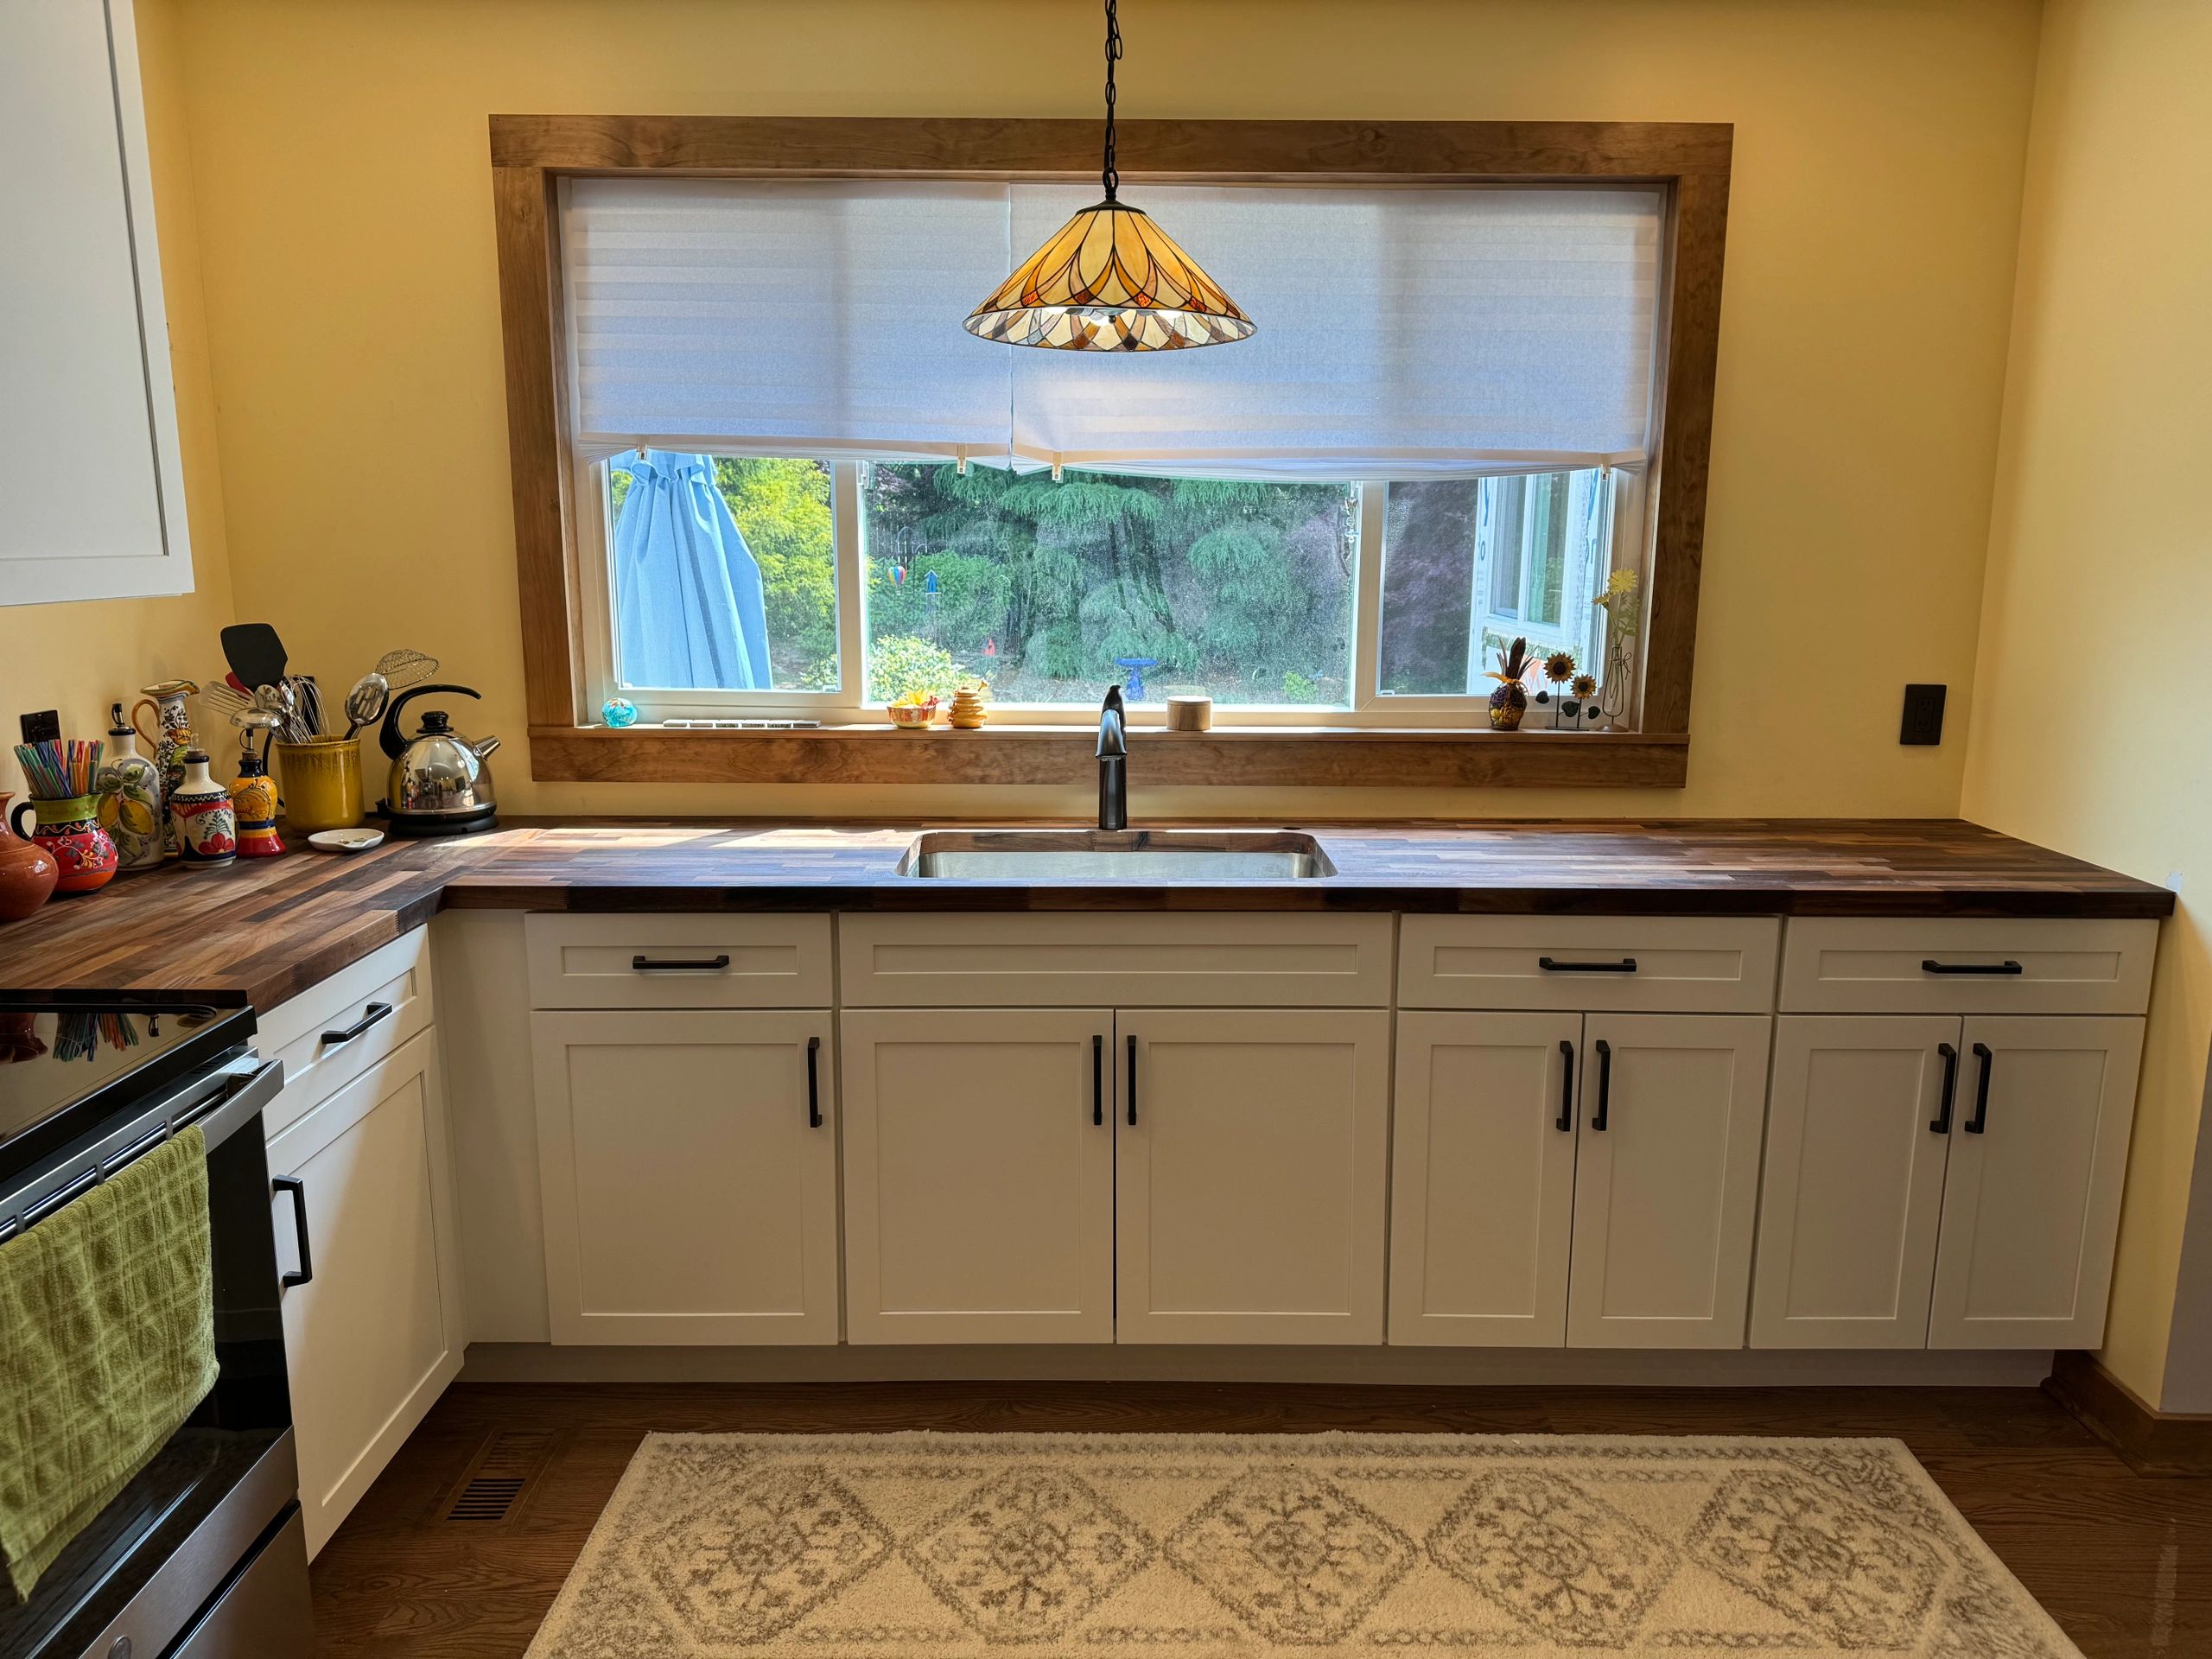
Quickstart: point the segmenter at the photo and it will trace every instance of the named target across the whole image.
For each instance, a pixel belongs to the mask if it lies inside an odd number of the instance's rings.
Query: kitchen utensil
[[[282,681],[286,672],[287,653],[274,628],[266,623],[242,623],[223,627],[219,635],[226,662],[245,686],[257,687]]]
[[[375,664],[375,671],[385,679],[391,690],[397,690],[416,686],[431,678],[439,668],[438,659],[421,652],[406,649],[398,649],[385,653]]]
[[[253,707],[251,691],[234,688],[227,676],[224,681],[208,683],[200,693],[204,711],[210,711],[233,721],[238,715]]]
[[[343,707],[349,721],[345,736],[351,740],[363,727],[374,724],[382,719],[392,689],[383,673],[373,671],[359,679],[347,692]]]
[[[300,731],[291,736],[294,741],[306,741],[323,734],[324,725],[322,702],[319,686],[313,676],[293,676],[287,681],[297,703]]]
[[[469,687],[433,683],[406,691],[391,700],[380,730],[380,746],[391,760],[386,797],[378,810],[388,817],[393,835],[405,836],[442,836],[490,829],[496,824],[492,776],[486,760],[499,745],[497,738],[470,741],[452,731],[444,709],[426,709],[418,732],[411,738],[402,735],[401,719],[406,705],[416,699],[443,691],[475,699],[481,695]]]
[[[353,738],[332,735],[298,743],[278,741],[272,747],[282,780],[284,821],[294,832],[313,836],[319,831],[348,830],[360,823],[364,811],[360,746]]]
[[[322,851],[345,854],[365,852],[384,843],[385,833],[368,826],[324,830],[315,833],[308,837],[309,844]]]

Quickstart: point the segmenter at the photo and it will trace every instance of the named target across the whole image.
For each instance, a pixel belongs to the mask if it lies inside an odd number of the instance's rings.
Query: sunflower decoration
[[[1547,679],[1555,684],[1567,683],[1573,675],[1577,665],[1573,653],[1561,650],[1553,652],[1545,659],[1544,671]]]
[[[1586,673],[1574,675],[1569,687],[1571,696],[1579,700],[1586,701],[1595,696],[1598,690],[1598,682],[1594,676]]]

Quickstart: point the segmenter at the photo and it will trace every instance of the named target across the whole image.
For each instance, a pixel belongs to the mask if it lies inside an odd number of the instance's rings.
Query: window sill
[[[1132,776],[1141,786],[1494,787],[1682,788],[1687,778],[1688,734],[1662,734],[1274,727],[1179,733],[1135,728],[1129,732]],[[537,781],[1087,785],[1096,779],[1095,733],[1087,727],[996,725],[976,731],[906,731],[874,724],[781,730],[740,730],[531,727],[531,774]]]

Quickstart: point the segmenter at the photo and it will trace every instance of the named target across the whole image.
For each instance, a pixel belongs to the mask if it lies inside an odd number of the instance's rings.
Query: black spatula
[[[243,623],[223,627],[219,637],[229,668],[249,691],[264,685],[276,685],[283,681],[288,661],[287,653],[272,626],[265,623]]]

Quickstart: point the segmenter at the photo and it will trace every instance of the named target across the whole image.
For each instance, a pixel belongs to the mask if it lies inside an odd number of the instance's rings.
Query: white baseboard
[[[935,1381],[1161,1381],[1452,1386],[1743,1387],[1803,1386],[2037,1387],[2051,1371],[2049,1351],[1904,1351],[1493,1350],[1418,1348],[1154,1347],[1092,1345],[749,1347],[563,1346],[480,1343],[470,1345],[460,1381],[511,1382]]]

